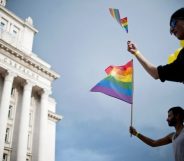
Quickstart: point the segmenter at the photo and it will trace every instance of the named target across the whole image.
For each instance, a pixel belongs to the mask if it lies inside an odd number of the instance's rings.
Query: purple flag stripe
[[[93,92],[100,92],[105,94],[116,98],[124,101],[130,104],[132,104],[132,97],[124,95],[124,94],[116,92],[112,89],[99,86],[96,86],[90,90]]]

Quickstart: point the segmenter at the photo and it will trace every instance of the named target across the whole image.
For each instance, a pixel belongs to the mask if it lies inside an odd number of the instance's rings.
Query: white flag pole
[[[133,62],[133,58],[132,60],[132,98],[131,111],[131,117],[130,126],[134,125],[133,124],[133,102],[134,88],[134,71]],[[129,135],[132,137],[132,134]]]

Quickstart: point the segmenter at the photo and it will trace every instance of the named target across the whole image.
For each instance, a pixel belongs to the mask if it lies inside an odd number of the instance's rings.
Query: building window
[[[29,115],[29,126],[32,126],[32,112],[30,112]]]
[[[14,94],[15,89],[13,88],[12,87],[11,94],[11,95],[15,95]]]
[[[3,22],[0,23],[0,28],[3,30],[5,27],[5,23]]]
[[[11,119],[13,118],[13,107],[14,106],[10,105],[9,106],[8,118]]]
[[[5,154],[4,152],[3,157],[3,161],[8,161],[8,154]]]
[[[26,161],[30,161],[32,159],[26,158]]]
[[[12,31],[12,32],[15,37],[17,35],[17,31],[15,30]]]
[[[29,133],[28,136],[27,149],[30,150],[31,148],[31,133]]]
[[[3,18],[1,18],[0,23],[0,27],[1,31],[7,30],[6,29],[8,22],[8,21]]]
[[[11,27],[11,32],[12,36],[16,38],[17,37],[19,32],[19,28],[14,25]]]
[[[9,143],[10,132],[10,128],[6,128],[5,141],[7,143]]]

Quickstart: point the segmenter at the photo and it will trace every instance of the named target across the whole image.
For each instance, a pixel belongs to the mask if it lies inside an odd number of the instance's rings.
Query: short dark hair
[[[174,116],[179,115],[180,118],[183,124],[184,121],[184,112],[183,108],[179,107],[181,106],[175,106],[177,107],[173,107],[168,110],[168,112],[172,111]]]
[[[179,19],[183,19],[184,21],[184,8],[181,8],[179,9],[172,14],[170,19],[170,23],[171,25],[171,21],[174,19],[177,19],[175,20]]]

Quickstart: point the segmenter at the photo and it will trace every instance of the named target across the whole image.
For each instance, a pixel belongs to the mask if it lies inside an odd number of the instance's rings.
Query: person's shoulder
[[[180,55],[184,55],[184,46],[180,51],[179,55],[182,54]]]
[[[172,139],[175,134],[175,132],[172,132],[167,135],[170,140],[172,140]]]
[[[172,132],[167,135],[172,136],[175,134],[175,133],[176,132]]]
[[[178,57],[177,55],[176,63],[178,61],[182,62],[183,65],[184,55],[184,49],[183,47],[180,51]]]

